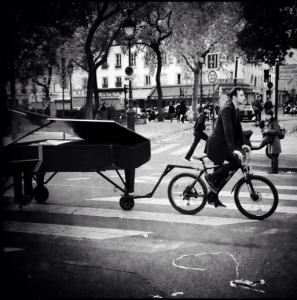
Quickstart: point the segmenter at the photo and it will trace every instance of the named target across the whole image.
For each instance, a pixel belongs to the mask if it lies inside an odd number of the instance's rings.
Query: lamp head
[[[130,40],[134,38],[135,34],[136,26],[136,22],[132,20],[131,15],[131,11],[132,10],[128,9],[126,11],[127,16],[123,21],[122,26],[122,30],[124,35],[126,39]]]

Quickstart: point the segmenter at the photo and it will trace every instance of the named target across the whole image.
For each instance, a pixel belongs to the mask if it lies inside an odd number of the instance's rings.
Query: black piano
[[[50,194],[45,186],[58,172],[96,172],[125,193],[134,192],[135,169],[149,161],[151,154],[150,140],[113,121],[93,120],[62,119],[52,118],[47,116],[26,111],[8,109],[7,112],[13,120],[38,126],[34,130],[2,147],[2,174],[8,178],[13,177],[13,184],[6,188],[5,191],[13,185],[15,194],[14,199],[16,203],[26,203],[27,196],[32,197],[39,202],[45,202]],[[102,173],[108,170],[116,170],[124,185],[124,189],[118,186]],[[61,133],[61,139],[46,138],[48,133],[37,134],[33,135],[33,133],[45,127]],[[118,170],[125,170],[125,181],[121,176]],[[45,181],[45,173],[54,173]],[[37,186],[33,189],[31,180],[36,180]],[[63,133],[68,134],[72,137],[63,139]],[[24,180],[24,190],[23,192],[22,180]]]

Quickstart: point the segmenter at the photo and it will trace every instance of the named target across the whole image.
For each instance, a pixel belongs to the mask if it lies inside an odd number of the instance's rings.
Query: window
[[[104,88],[108,88],[108,79],[109,78],[105,77],[103,79],[102,87]]]
[[[177,74],[177,84],[181,84],[181,74]]]
[[[121,63],[121,54],[116,54],[116,64],[115,68],[121,68],[122,64]]]
[[[166,85],[167,83],[167,74],[161,74],[160,78],[161,84],[162,85]]]
[[[136,66],[136,53],[131,53],[131,66]]]
[[[181,64],[182,60],[181,54],[180,56],[179,54],[176,58],[176,64]]]
[[[151,79],[149,75],[146,75],[145,78],[145,85],[151,85]]]
[[[117,87],[121,87],[122,85],[121,77],[116,77],[115,87],[116,86]]]

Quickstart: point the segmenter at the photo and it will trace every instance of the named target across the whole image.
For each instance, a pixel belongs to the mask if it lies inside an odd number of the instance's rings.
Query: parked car
[[[245,104],[247,105],[240,106],[239,111],[240,121],[244,120],[242,119],[247,119],[251,121],[254,117],[255,116],[254,111],[251,104]]]
[[[137,107],[133,107],[133,108],[136,113],[136,118],[146,118],[148,115],[148,113],[146,109]]]

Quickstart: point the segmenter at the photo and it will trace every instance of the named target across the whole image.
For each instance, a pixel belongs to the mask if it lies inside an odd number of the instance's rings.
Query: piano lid
[[[148,139],[121,125],[111,120],[92,120],[68,119],[52,118],[44,115],[22,110],[11,109],[7,109],[7,112],[10,113],[12,118],[17,121],[43,127],[54,129],[59,132],[64,132],[87,141],[95,143],[103,143],[101,144],[110,143],[133,144],[141,142],[148,141]]]

